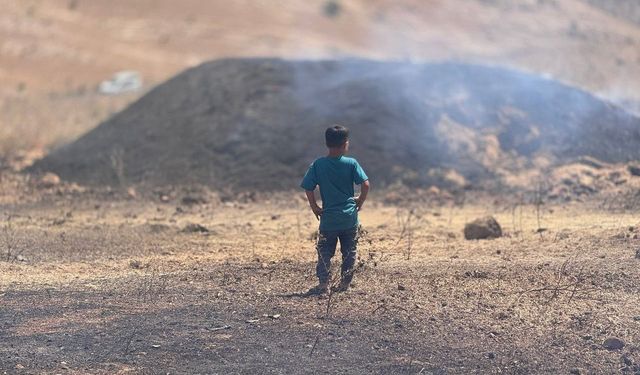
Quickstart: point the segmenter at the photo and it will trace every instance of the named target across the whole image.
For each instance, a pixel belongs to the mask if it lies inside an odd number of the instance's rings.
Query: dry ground
[[[303,296],[314,283],[314,234],[317,223],[301,200],[278,197],[251,203],[221,202],[208,195],[209,203],[183,204],[180,195],[167,195],[164,202],[157,198],[127,198],[120,193],[29,190],[22,186],[29,198],[5,199],[2,208],[5,213],[0,234],[0,291],[0,369],[7,373],[395,373],[420,374],[515,373],[640,373],[640,260],[633,257],[640,246],[640,223],[633,213],[603,211],[589,203],[543,206],[540,225],[548,229],[540,234],[535,206],[515,207],[498,200],[490,205],[415,204],[408,229],[401,233],[409,208],[381,204],[375,194],[362,213],[364,231],[359,246],[360,265],[353,290],[327,298]],[[504,227],[506,237],[488,241],[466,241],[461,237],[464,222],[485,214],[494,214]],[[622,350],[606,350],[601,343],[612,335],[626,342]],[[199,223],[210,230],[206,233],[182,233],[188,223]]]

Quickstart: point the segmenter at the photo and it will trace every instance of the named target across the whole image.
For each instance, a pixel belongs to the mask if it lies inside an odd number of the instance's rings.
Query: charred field
[[[315,282],[315,221],[302,200],[283,193],[259,198],[221,199],[217,194],[190,190],[167,191],[145,198],[109,189],[80,189],[71,183],[45,188],[26,181],[24,176],[3,175],[3,206],[13,214],[3,224],[1,235],[0,288],[0,368],[6,373],[359,373],[442,374],[491,373],[638,373],[640,360],[640,270],[636,253],[640,245],[640,224],[634,210],[603,208],[598,199],[539,205],[469,193],[465,200],[391,202],[380,192],[363,210],[358,269],[352,290],[323,297],[303,295]],[[466,221],[492,213],[503,226],[504,237],[493,240],[467,241],[461,233]],[[604,342],[612,337],[624,341],[624,348],[612,349]]]

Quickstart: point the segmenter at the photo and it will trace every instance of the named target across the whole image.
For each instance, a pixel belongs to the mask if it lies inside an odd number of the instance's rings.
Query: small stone
[[[490,359],[495,359],[496,356],[494,352],[490,352],[486,354],[487,358]]]
[[[209,229],[204,226],[199,224],[189,223],[183,228],[182,232],[187,233],[208,233]]]
[[[59,185],[61,182],[61,180],[59,176],[53,173],[47,173],[41,177],[38,183],[38,186],[45,189],[49,189]]]
[[[582,374],[582,373],[581,369],[577,368],[573,368],[570,370],[570,374],[574,375],[578,375]]]
[[[465,225],[464,232],[465,239],[469,240],[498,238],[502,236],[502,230],[498,222],[491,215],[486,217],[477,219]]]
[[[135,199],[137,197],[137,193],[135,189],[136,188],[130,187],[127,190],[127,196],[131,199]]]
[[[629,165],[628,168],[629,173],[633,176],[640,176],[640,166],[634,165]]]
[[[406,290],[406,287],[404,285],[400,284],[398,284],[398,290],[402,291]]]
[[[602,345],[605,349],[610,350],[618,350],[622,349],[625,345],[624,341],[618,338],[614,337],[609,337],[604,341]]]
[[[129,263],[130,268],[135,269],[141,269],[142,267],[142,263],[138,260],[131,260]]]
[[[208,203],[207,199],[201,196],[186,196],[182,198],[182,204],[190,206],[191,205],[199,205]]]

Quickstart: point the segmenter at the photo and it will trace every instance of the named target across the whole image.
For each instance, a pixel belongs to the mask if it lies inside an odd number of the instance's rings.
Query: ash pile
[[[144,184],[156,186],[207,185],[213,189],[233,191],[273,191],[295,189],[308,164],[317,156],[324,154],[323,130],[334,122],[348,126],[352,133],[351,154],[359,159],[376,185],[434,186],[449,188],[471,187],[488,189],[530,184],[519,180],[519,176],[586,157],[606,163],[622,163],[640,159],[640,119],[584,91],[548,78],[510,69],[458,63],[410,63],[361,60],[320,61],[290,61],[278,59],[226,59],[206,63],[186,71],[158,86],[135,103],[74,142],[55,150],[32,167],[33,171],[56,173],[65,180],[87,185],[121,185]]]

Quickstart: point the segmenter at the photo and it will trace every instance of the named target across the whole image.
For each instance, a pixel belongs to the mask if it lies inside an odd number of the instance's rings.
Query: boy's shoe
[[[307,293],[309,295],[320,295],[328,293],[329,289],[329,287],[328,283],[320,283],[316,286],[311,288]]]
[[[340,282],[340,284],[332,290],[335,292],[345,292],[349,289],[350,285],[350,283],[348,282]]]

